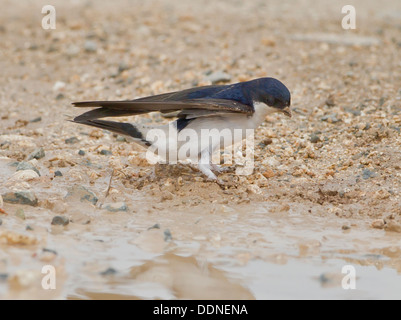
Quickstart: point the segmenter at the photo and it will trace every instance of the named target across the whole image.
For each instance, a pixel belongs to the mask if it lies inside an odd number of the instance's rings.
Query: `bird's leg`
[[[217,179],[216,175],[211,171],[211,167],[213,167],[213,164],[211,164],[211,157],[210,153],[208,149],[204,149],[201,153],[201,156],[198,165],[198,167],[202,173],[206,175],[208,178],[209,179],[216,181]]]

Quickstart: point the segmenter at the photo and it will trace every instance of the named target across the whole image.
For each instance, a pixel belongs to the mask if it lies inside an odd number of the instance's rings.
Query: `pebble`
[[[60,225],[64,226],[68,225],[70,221],[67,217],[61,216],[57,216],[53,217],[51,224],[54,225]]]
[[[154,225],[148,228],[148,230],[155,229],[160,229],[160,225],[158,224],[154,224]]]
[[[83,156],[86,154],[84,150],[79,150],[78,153],[78,155]]]
[[[112,212],[126,212],[128,209],[128,207],[125,202],[115,202],[117,203],[106,204],[104,207],[107,211]]]
[[[29,231],[33,231],[34,229],[29,225],[27,225],[25,229],[25,230]]]
[[[121,62],[118,67],[118,73],[122,73],[122,72],[127,70],[129,69],[129,65],[124,62]]]
[[[2,195],[4,202],[8,203],[35,206],[38,204],[38,200],[33,192],[29,191],[19,191],[15,192],[10,192]]]
[[[266,171],[262,173],[263,176],[268,179],[269,178],[271,178],[275,176],[275,174],[273,170],[269,169],[266,170]]]
[[[46,252],[51,253],[55,255],[58,255],[57,251],[52,249],[47,248],[43,248],[42,251],[42,252]]]
[[[231,76],[229,74],[222,71],[217,71],[206,75],[205,79],[206,81],[210,81],[213,85],[214,84],[221,82],[228,82],[231,80]]]
[[[355,116],[359,116],[361,115],[361,111],[359,110],[357,110],[349,108],[345,108],[344,110],[349,113],[350,113]]]
[[[42,117],[37,117],[31,120],[29,121],[32,123],[40,122],[42,119]]]
[[[173,238],[171,233],[169,229],[165,229],[167,230],[164,230],[164,241],[166,241],[167,242],[172,240]]]
[[[338,119],[336,114],[332,114],[330,115],[326,115],[322,117],[321,116],[321,121],[323,121],[331,123],[336,123],[341,121]]]
[[[366,170],[363,170],[362,175],[363,179],[366,180],[370,178],[373,178],[377,176],[377,173],[368,169],[364,169]]]
[[[86,42],[85,40],[84,47],[85,51],[88,52],[92,53],[97,51],[97,46],[96,42],[95,42],[91,40],[87,40]]]
[[[57,81],[53,86],[52,90],[54,91],[58,91],[64,88],[66,85],[65,83],[61,81]]]
[[[112,155],[112,152],[110,150],[102,149],[100,152],[101,155]]]
[[[74,144],[80,141],[77,139],[79,138],[73,137],[69,138],[68,137],[65,141],[66,144]]]
[[[62,172],[58,170],[56,172],[55,170],[54,176],[57,177],[63,176]]]
[[[85,187],[80,185],[75,185],[73,186],[68,188],[68,192],[66,196],[66,198],[78,198],[81,202],[83,201],[87,201],[93,204],[94,205],[97,203],[98,199],[94,193],[89,190]]]
[[[321,141],[319,136],[315,134],[312,134],[310,138],[311,143],[317,143]]]
[[[57,100],[61,100],[65,98],[64,94],[62,93],[58,93],[56,97],[54,98]]]
[[[116,141],[121,142],[127,142],[127,139],[123,136],[119,135],[116,137]]]
[[[27,170],[31,170],[35,172],[40,176],[40,173],[38,169],[30,163],[29,162],[21,161],[23,162],[19,162],[17,166],[16,171]]]
[[[32,170],[21,170],[23,171],[18,171],[14,173],[10,179],[10,181],[25,181],[33,179],[40,177],[39,176],[37,172]]]
[[[251,184],[247,186],[247,192],[253,194],[261,194],[262,192],[259,186],[255,184]]]
[[[331,95],[326,99],[325,103],[328,107],[332,107],[335,106],[334,96],[332,95]]]
[[[45,157],[45,152],[43,148],[41,147],[35,150],[28,156],[28,160],[36,159],[38,160]]]
[[[401,233],[401,225],[393,221],[389,221],[386,225],[385,228],[386,226],[385,230],[391,232]]]
[[[101,272],[100,274],[103,276],[115,275],[118,272],[113,268],[110,268],[106,269],[107,270]]]
[[[371,227],[377,229],[383,229],[385,225],[385,221],[382,219],[378,219],[374,220],[371,224]]]
[[[371,128],[371,124],[370,123],[366,123],[363,129],[364,131],[365,129],[365,131],[370,129]]]

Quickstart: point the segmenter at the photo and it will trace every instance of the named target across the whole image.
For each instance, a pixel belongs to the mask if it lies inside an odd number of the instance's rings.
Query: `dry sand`
[[[43,1],[5,1],[0,12],[0,189],[4,202],[0,216],[0,298],[69,298],[73,299],[124,298],[401,298],[401,138],[401,3],[397,1],[353,1],[357,14],[357,30],[341,29],[341,3],[337,1],[175,1],[52,1],[58,13],[56,30],[42,30],[41,25]],[[200,174],[185,166],[150,166],[145,159],[143,149],[108,132],[77,125],[66,121],[82,111],[71,108],[71,101],[127,99],[209,84],[212,71],[226,72],[232,83],[265,76],[277,77],[288,86],[292,94],[293,119],[279,115],[271,117],[256,131],[255,170],[251,176],[236,176],[231,172],[221,175],[226,187],[205,181]],[[357,274],[357,290],[341,289],[342,267],[348,264],[355,266]],[[44,290],[41,286],[43,265],[54,265],[57,276],[57,290]],[[166,121],[156,114],[129,119],[142,123]],[[28,160],[33,151],[37,159]]]

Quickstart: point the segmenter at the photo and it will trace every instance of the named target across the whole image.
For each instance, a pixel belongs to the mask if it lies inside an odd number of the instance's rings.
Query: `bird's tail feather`
[[[150,142],[145,139],[148,128],[144,127],[136,126],[129,123],[126,123],[111,121],[94,119],[90,120],[79,120],[78,117],[71,121],[77,123],[78,123],[95,127],[107,130],[123,135],[128,136],[136,140],[140,144],[145,146],[149,146]]]

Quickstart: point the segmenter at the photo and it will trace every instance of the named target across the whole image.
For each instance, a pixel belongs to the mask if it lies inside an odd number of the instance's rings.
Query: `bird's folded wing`
[[[108,117],[135,115],[158,111],[164,113],[170,113],[176,111],[181,111],[183,115],[189,110],[206,110],[232,113],[253,114],[254,108],[250,106],[233,100],[205,98],[207,99],[196,99],[176,101],[145,101],[140,99],[128,101],[98,101],[76,102],[72,104],[76,107],[100,107],[89,111],[75,118],[74,121],[77,122],[93,119]]]

